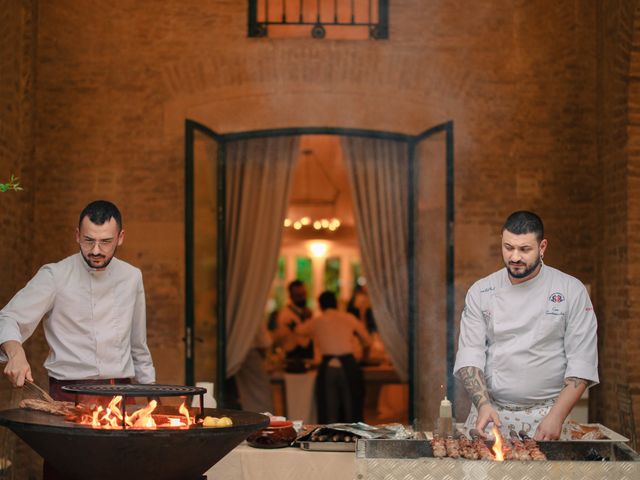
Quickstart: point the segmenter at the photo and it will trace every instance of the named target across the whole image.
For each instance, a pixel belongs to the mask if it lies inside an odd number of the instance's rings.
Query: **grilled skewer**
[[[480,459],[485,460],[493,460],[494,458],[479,432],[478,430],[472,429],[469,433],[473,440],[473,445]]]
[[[524,446],[527,450],[529,454],[531,459],[537,461],[546,461],[547,459],[546,455],[540,450],[538,445],[536,441],[529,437],[527,433],[522,430],[518,433],[524,442]]]
[[[431,443],[432,448],[434,457],[439,458],[443,458],[447,456],[447,453],[444,439],[443,439],[436,433],[434,433]]]

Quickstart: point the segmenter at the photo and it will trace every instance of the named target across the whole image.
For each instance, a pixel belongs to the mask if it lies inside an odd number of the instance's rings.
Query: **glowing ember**
[[[123,414],[120,405],[122,400],[122,396],[115,396],[106,408],[99,406],[90,411],[86,411],[79,415],[66,419],[85,425],[89,425],[93,428],[102,429],[122,429],[124,420],[126,428],[139,429],[154,429],[161,428],[188,429],[190,425],[195,423],[193,418],[191,417],[188,409],[183,402],[178,410],[181,415],[155,415],[153,413],[157,406],[157,401],[153,400],[148,403],[145,407],[135,411],[130,415],[126,412],[123,420]]]
[[[493,433],[495,438],[495,442],[492,448],[495,455],[495,461],[504,461],[504,457],[503,448],[504,443],[500,432],[494,425],[492,429],[492,433]]]

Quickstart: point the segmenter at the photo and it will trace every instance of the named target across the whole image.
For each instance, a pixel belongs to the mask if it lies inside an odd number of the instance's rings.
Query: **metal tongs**
[[[31,396],[50,403],[55,403],[54,399],[43,389],[39,386],[33,382],[25,378],[24,384],[24,388],[27,393]]]

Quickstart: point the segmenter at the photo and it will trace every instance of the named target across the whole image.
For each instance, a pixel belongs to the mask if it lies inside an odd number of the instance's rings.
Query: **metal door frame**
[[[453,237],[454,215],[453,120],[431,127],[416,136],[393,132],[361,129],[326,127],[296,127],[220,134],[195,121],[187,119],[185,123],[185,336],[185,369],[186,385],[194,384],[194,302],[193,260],[194,240],[194,178],[194,132],[198,131],[218,142],[217,189],[217,232],[224,232],[226,224],[225,212],[226,202],[226,142],[230,141],[264,137],[314,135],[332,135],[387,139],[406,142],[409,161],[408,178],[410,187],[408,193],[408,284],[409,288],[408,309],[408,329],[410,341],[408,347],[409,420],[412,424],[415,419],[414,405],[417,400],[416,356],[418,340],[416,274],[417,270],[416,255],[416,239],[417,209],[415,203],[418,192],[415,152],[417,143],[435,134],[445,132],[446,144],[446,314],[447,396],[454,399],[454,383],[453,378],[455,326],[454,321],[455,302],[454,291],[454,246]],[[226,321],[225,317],[226,295],[226,248],[224,239],[217,242],[218,270],[218,307],[217,378],[213,379],[218,389],[218,406],[224,406],[224,380],[226,376]]]

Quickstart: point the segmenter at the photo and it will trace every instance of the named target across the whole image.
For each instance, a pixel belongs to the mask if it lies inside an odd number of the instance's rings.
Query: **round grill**
[[[78,384],[76,385],[68,385],[61,387],[63,391],[82,395],[111,396],[120,395],[124,397],[131,397],[144,396],[159,397],[180,396],[202,394],[207,392],[207,388],[175,385],[145,384],[118,384],[114,385],[108,384]]]

